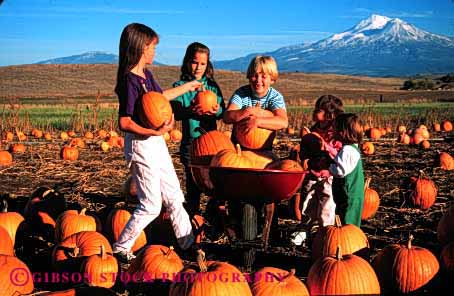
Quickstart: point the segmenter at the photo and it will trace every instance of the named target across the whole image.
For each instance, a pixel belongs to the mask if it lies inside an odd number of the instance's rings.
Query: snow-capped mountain
[[[117,55],[99,51],[90,51],[92,52],[87,52],[79,55],[75,55],[66,57],[62,57],[38,62],[35,64],[118,64],[118,57]]]
[[[312,44],[303,44],[284,47],[272,52],[261,53],[274,56],[281,71],[295,71],[346,74],[377,76],[402,76],[431,73],[445,73],[454,71],[454,38],[435,34],[422,30],[400,19],[377,15],[372,15],[368,18],[363,20],[349,30],[336,34]],[[255,54],[228,61],[220,61],[214,63],[216,68],[245,71],[250,60]]]

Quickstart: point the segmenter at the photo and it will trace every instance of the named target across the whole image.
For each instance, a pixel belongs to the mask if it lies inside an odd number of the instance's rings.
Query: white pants
[[[328,178],[319,178],[308,180],[304,189],[308,193],[303,203],[302,214],[308,216],[314,220],[318,220],[321,225],[325,226],[330,225],[334,225],[335,221],[335,211],[336,205],[333,198],[332,189],[333,175]]]
[[[151,136],[147,138],[127,133],[125,137],[125,146],[124,151],[127,164],[131,170],[133,179],[136,180],[139,203],[119,237],[118,241],[113,244],[114,250],[121,250],[130,251],[135,241],[145,227],[159,215],[163,203],[166,208],[170,218],[178,243],[182,249],[186,249],[190,247],[194,240],[190,218],[183,206],[184,196],[169,153],[163,136]]]

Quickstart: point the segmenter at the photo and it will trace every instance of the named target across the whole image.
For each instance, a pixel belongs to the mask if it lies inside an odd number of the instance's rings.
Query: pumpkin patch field
[[[121,295],[127,292],[140,295],[154,289],[179,289],[155,284],[127,285],[121,280],[100,283],[73,279],[69,283],[38,280],[39,275],[65,270],[68,263],[79,272],[80,268],[94,268],[98,263],[83,262],[81,258],[90,258],[94,262],[111,262],[111,267],[104,267],[111,273],[117,273],[115,259],[110,255],[114,232],[113,211],[121,209],[132,211],[135,203],[126,184],[128,173],[123,160],[121,134],[108,130],[93,130],[91,134],[67,131],[72,136],[62,136],[62,132],[53,130],[49,141],[39,133],[31,130],[23,132],[27,139],[19,142],[16,131],[9,141],[4,134],[1,148],[12,156],[12,163],[0,166],[0,190],[4,211],[20,217],[0,218],[1,228],[15,232],[7,249],[11,258],[17,258],[36,276],[34,287],[36,291],[55,291],[77,287],[82,291],[88,284]],[[442,291],[449,286],[448,278],[452,275],[452,263],[453,219],[453,206],[449,209],[454,199],[452,156],[453,152],[452,131],[434,131],[429,128],[431,146],[425,150],[421,145],[407,145],[397,141],[399,133],[396,125],[388,134],[378,139],[365,139],[374,146],[374,152],[363,157],[366,178],[370,178],[366,196],[371,198],[370,207],[361,226],[362,235],[367,242],[367,251],[357,259],[350,259],[348,246],[343,247],[339,256],[357,266],[368,264],[377,275],[382,291],[416,291],[429,294]],[[329,280],[311,277],[311,270],[319,265],[334,263],[316,261],[316,257],[329,255],[317,255],[324,247],[315,245],[318,227],[307,232],[307,239],[299,246],[291,242],[291,235],[300,225],[291,212],[290,200],[279,205],[276,212],[279,216],[278,223],[272,231],[269,248],[265,251],[257,251],[253,271],[271,267],[294,272],[310,291],[320,292],[314,283]],[[430,276],[421,283],[403,283],[405,275],[400,275],[401,279],[387,278],[392,271],[379,259],[393,244],[408,251],[407,246],[410,237],[413,250],[423,249],[430,254]],[[230,247],[228,237],[219,233],[213,234],[212,224],[206,230],[209,234],[201,241],[208,259],[229,262],[242,271],[242,262]],[[147,228],[135,250],[157,244],[176,245],[168,222],[161,216]],[[274,153],[282,159],[292,154],[299,143],[299,128],[290,135],[285,131],[279,132],[273,146]],[[183,189],[184,187],[184,172],[178,156],[178,143],[168,139],[168,146]],[[99,247],[84,247],[83,239],[99,243]],[[26,147],[16,151],[11,148],[20,142]],[[208,197],[204,195],[202,208],[204,211]],[[57,248],[66,248],[68,252],[56,253]],[[74,237],[76,233],[85,233],[85,237]],[[424,260],[424,254],[416,260]],[[350,232],[351,239],[357,237]],[[75,151],[62,151],[71,148]]]

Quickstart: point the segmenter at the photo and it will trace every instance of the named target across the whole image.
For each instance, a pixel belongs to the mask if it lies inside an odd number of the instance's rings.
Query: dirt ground
[[[413,245],[430,249],[438,258],[442,248],[437,239],[436,229],[440,218],[450,202],[454,201],[454,171],[444,171],[437,167],[436,161],[438,152],[444,151],[454,155],[454,143],[444,141],[432,141],[430,149],[424,150],[418,147],[405,146],[392,141],[380,141],[375,143],[376,153],[371,156],[362,156],[366,177],[373,177],[370,186],[380,194],[380,207],[375,217],[363,223],[361,228],[367,235],[371,244],[370,259],[386,245],[406,240],[411,232],[414,237]],[[62,143],[58,141],[50,142],[42,140],[35,140],[28,143],[26,153],[14,155],[14,165],[10,167],[0,168],[0,191],[1,197],[8,200],[10,211],[22,212],[26,202],[33,191],[40,186],[47,186],[58,190],[65,195],[69,208],[87,207],[104,222],[111,209],[124,203],[122,188],[128,174],[121,150],[114,150],[107,153],[100,151],[98,141],[87,142],[89,147],[81,149],[79,160],[71,162],[61,160],[58,155]],[[304,280],[311,263],[309,247],[311,239],[301,246],[292,245],[289,240],[289,235],[299,224],[285,215],[285,204],[279,206],[280,217],[278,231],[279,238],[271,241],[271,247],[265,252],[258,252],[253,269],[265,266],[273,266],[286,269],[295,268],[298,276]],[[427,211],[410,208],[404,198],[409,177],[418,175],[421,170],[435,182],[438,189],[438,194],[435,204]],[[42,271],[45,266],[50,266],[48,259],[53,243],[42,238],[33,238],[35,245],[16,249],[16,254],[33,270]],[[210,259],[227,260],[237,265],[241,265],[235,251],[231,249],[228,240],[224,238],[215,243],[207,239],[203,243]],[[162,235],[168,232],[170,226],[154,223],[147,234],[152,237],[151,242],[162,242]],[[172,156],[177,173],[184,189],[183,168],[179,161],[177,144],[169,143],[169,150]],[[288,155],[288,138],[281,138],[279,144],[275,146],[275,151],[281,158]],[[440,291],[446,284],[441,277],[422,292],[431,294]],[[54,288],[37,284],[37,289],[55,289]],[[114,290],[119,293],[124,293],[123,288],[114,286]],[[440,138],[443,134],[433,136]]]

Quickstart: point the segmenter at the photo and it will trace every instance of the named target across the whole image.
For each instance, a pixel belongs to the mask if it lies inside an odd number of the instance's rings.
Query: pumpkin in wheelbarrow
[[[195,164],[209,164],[211,158],[215,155],[220,151],[226,149],[235,149],[233,144],[228,136],[221,132],[216,130],[206,132],[202,130],[202,135],[196,139],[192,142],[191,151],[191,162]]]
[[[213,157],[210,166],[215,167],[220,167],[243,168],[252,168],[263,169],[268,163],[272,162],[272,156],[267,156],[267,155],[254,152],[250,151],[242,151],[240,146],[238,143],[235,150],[230,149],[226,149],[221,151]]]

